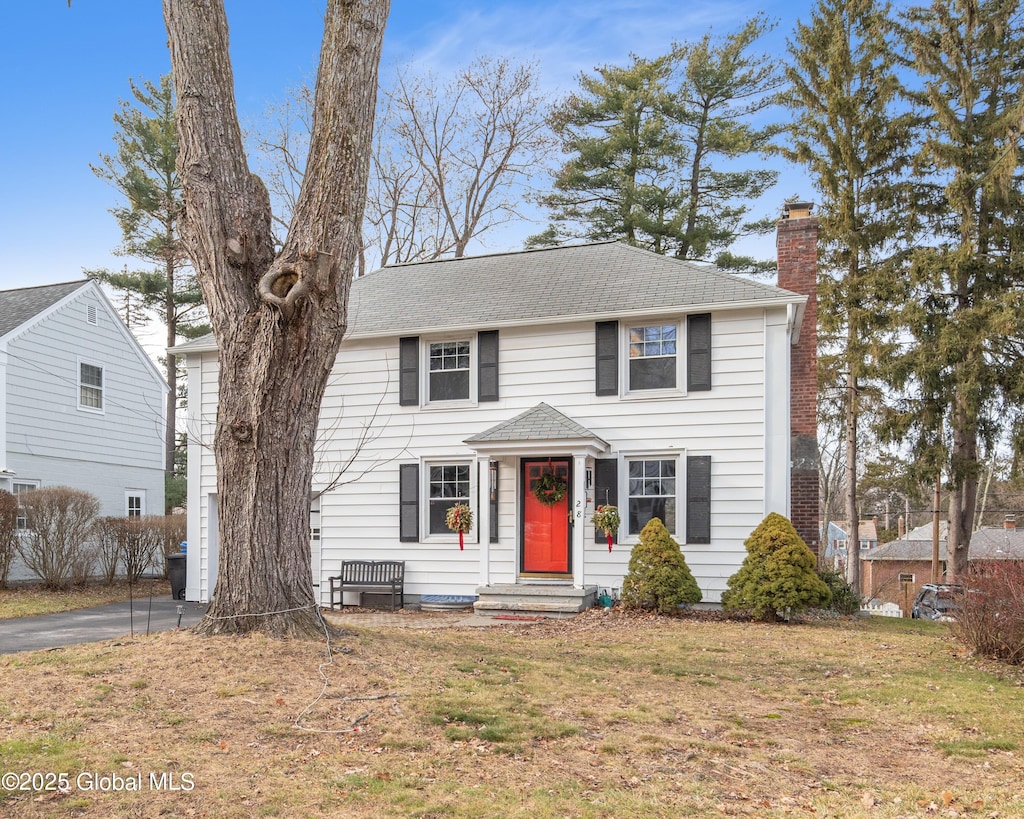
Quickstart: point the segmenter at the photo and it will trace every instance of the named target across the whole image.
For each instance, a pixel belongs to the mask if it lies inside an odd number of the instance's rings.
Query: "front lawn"
[[[571,621],[436,630],[358,627],[330,648],[313,642],[198,637],[186,631],[0,658],[0,758],[11,773],[66,774],[64,790],[0,790],[0,814],[21,817],[194,816],[493,817],[897,817],[954,816],[1007,817],[1024,815],[1024,691],[1019,670],[967,658],[943,625],[885,618],[786,625],[647,617],[593,611]]]

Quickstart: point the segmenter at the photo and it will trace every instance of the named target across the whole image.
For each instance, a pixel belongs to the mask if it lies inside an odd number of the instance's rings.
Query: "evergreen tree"
[[[91,168],[97,176],[111,183],[127,202],[111,210],[121,228],[123,241],[116,253],[156,265],[152,268],[117,272],[106,270],[86,271],[90,275],[124,294],[125,318],[130,327],[140,322],[139,305],[155,312],[166,328],[166,346],[173,347],[180,335],[190,339],[209,331],[199,287],[178,235],[183,208],[181,184],[176,167],[178,144],[171,76],[166,74],[157,85],[148,81],[138,84],[129,80],[133,101],[123,101],[113,119],[118,129],[114,136],[116,153],[101,155],[101,163]],[[165,470],[174,472],[175,420],[178,395],[175,355],[166,356],[166,378],[170,388],[167,396],[165,440]]]
[[[1024,215],[1019,139],[1024,118],[1024,32],[1018,3],[999,0],[937,0],[929,6],[912,8],[900,17],[907,62],[920,76],[923,86],[912,96],[925,115],[929,127],[914,169],[922,184],[913,215],[927,223],[927,236],[914,251],[900,279],[906,289],[895,300],[899,329],[913,339],[886,367],[889,382],[907,393],[889,420],[888,433],[911,442],[919,459],[936,461],[944,455],[950,491],[948,551],[953,576],[964,575],[978,492],[978,478],[985,450],[991,450],[1006,418],[1014,425],[1016,449],[1021,449],[1020,399],[1024,396],[1019,341],[1024,335],[1022,293],[1024,282]]]
[[[753,120],[772,104],[781,79],[770,57],[751,53],[752,46],[772,26],[760,15],[721,41],[708,35],[696,42],[676,45],[670,54],[652,60],[634,56],[627,67],[606,66],[579,78],[580,90],[555,108],[551,124],[570,158],[556,174],[553,192],[539,199],[551,212],[552,224],[527,244],[551,244],[568,238],[617,239],[657,252],[688,259],[713,259],[733,267],[754,267],[754,262],[725,252],[740,236],[772,230],[768,220],[746,222],[750,203],[775,182],[776,172],[764,169],[726,170],[726,165],[762,152],[778,130],[776,126],[754,127]]]
[[[843,393],[845,456],[845,510],[850,544],[859,544],[857,490],[859,424],[869,348],[891,292],[889,275],[875,263],[891,247],[902,221],[894,211],[901,198],[901,184],[913,132],[911,115],[897,111],[902,86],[895,72],[895,58],[885,36],[891,5],[875,0],[820,0],[812,11],[809,24],[798,23],[788,50],[792,61],[786,72],[790,85],[784,97],[794,114],[789,130],[790,144],[780,150],[786,157],[806,167],[821,198],[819,213],[820,282],[819,337],[825,350],[835,351],[821,355],[821,371],[835,379],[846,377]],[[847,580],[854,589],[859,589],[859,561],[856,547],[848,549]]]
[[[629,608],[653,608],[663,614],[677,613],[680,607],[700,602],[702,594],[689,568],[679,545],[672,537],[660,518],[654,517],[641,530],[639,543],[633,547],[626,576],[623,583],[622,598],[624,605]]]
[[[740,568],[727,582],[727,589],[721,598],[725,610],[748,610],[759,620],[777,621],[780,612],[799,611],[805,608],[825,606],[831,602],[831,591],[815,571],[816,558],[788,519],[776,513],[770,513],[745,541],[747,555]]]

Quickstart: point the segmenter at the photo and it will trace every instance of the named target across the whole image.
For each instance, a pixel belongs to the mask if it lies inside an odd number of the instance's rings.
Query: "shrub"
[[[861,596],[852,589],[841,571],[834,569],[818,569],[818,575],[831,592],[831,600],[830,609],[842,615],[848,615],[857,614],[861,607]]]
[[[18,503],[14,495],[4,490],[0,490],[0,589],[6,588],[10,568],[16,551]]]
[[[829,605],[832,593],[815,571],[816,558],[788,519],[776,513],[770,513],[745,541],[747,555],[740,568],[727,582],[727,589],[722,598],[723,607],[727,610],[749,610],[754,617],[762,620],[777,621],[781,612],[787,614],[804,609]]]
[[[633,547],[621,594],[623,603],[628,608],[653,608],[664,614],[676,613],[680,606],[696,603],[702,599],[701,591],[687,565],[678,543],[674,541],[667,529],[659,518],[652,518],[640,533],[640,543]]]
[[[82,582],[90,572],[90,560],[92,525],[99,508],[99,500],[90,493],[66,487],[51,487],[22,493],[18,497],[28,524],[18,542],[18,551],[26,565],[49,588],[64,588],[73,582]]]
[[[955,620],[951,626],[952,634],[976,654],[1020,665],[1024,664],[1024,564],[1016,561],[992,561],[972,567],[965,584],[967,590],[960,598]]]

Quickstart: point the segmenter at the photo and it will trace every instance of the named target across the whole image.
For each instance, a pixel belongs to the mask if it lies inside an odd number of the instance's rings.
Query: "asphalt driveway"
[[[206,605],[173,600],[168,595],[151,599],[147,597],[90,608],[67,612],[14,619],[0,620],[0,654],[51,648],[74,644],[98,641],[175,629],[179,626],[185,628],[197,624],[206,611]]]

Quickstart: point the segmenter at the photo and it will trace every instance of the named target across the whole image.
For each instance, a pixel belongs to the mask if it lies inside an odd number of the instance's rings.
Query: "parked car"
[[[913,604],[911,612],[911,618],[950,622],[954,619],[963,593],[962,586],[951,584],[934,584],[928,583],[922,587]]]

